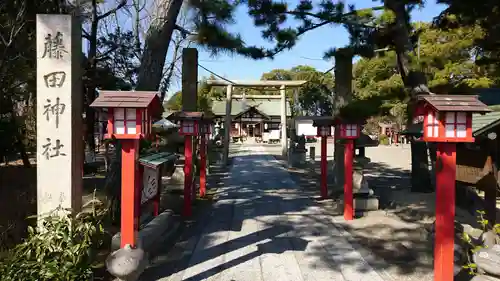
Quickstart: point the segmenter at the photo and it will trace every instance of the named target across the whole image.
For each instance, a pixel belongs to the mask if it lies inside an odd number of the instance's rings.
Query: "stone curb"
[[[145,253],[145,257],[143,261],[141,261],[139,266],[136,271],[127,278],[123,279],[115,279],[116,281],[120,280],[133,281],[137,280],[149,263],[149,257],[153,256],[158,249],[158,245],[170,239],[176,234],[179,227],[179,222],[175,217],[173,211],[169,210],[168,209],[154,218],[141,229],[137,234],[137,241],[138,247],[142,249]],[[111,253],[109,257],[111,257],[120,251],[121,236],[118,231],[111,239]]]

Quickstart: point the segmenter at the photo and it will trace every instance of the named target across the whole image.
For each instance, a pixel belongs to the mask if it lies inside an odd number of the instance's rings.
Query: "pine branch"
[[[275,2],[271,0],[237,1],[232,3],[222,0],[192,0],[190,4],[197,8],[196,25],[198,32],[196,39],[199,44],[212,51],[213,56],[223,52],[242,55],[255,59],[272,58],[281,52],[295,46],[300,36],[312,30],[331,24],[342,24],[360,33],[364,30],[375,29],[373,11],[384,10],[384,6],[355,10],[353,6],[349,6],[349,12],[345,12],[345,5],[341,2],[325,1],[319,4],[319,12],[313,12],[313,5],[311,1],[303,0],[292,10],[288,9],[287,3]],[[239,33],[231,33],[226,30],[226,24],[233,22],[233,14],[236,7],[243,2],[248,5],[249,15],[253,18],[255,26],[264,28],[261,36],[276,45],[271,48],[246,45]],[[296,28],[282,27],[287,20],[287,16],[292,16],[301,22]],[[222,7],[222,12],[217,11],[217,7]]]

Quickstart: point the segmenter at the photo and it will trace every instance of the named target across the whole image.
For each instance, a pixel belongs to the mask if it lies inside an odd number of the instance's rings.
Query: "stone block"
[[[183,164],[176,164],[173,173],[169,176],[167,176],[162,178],[162,184],[167,186],[169,190],[183,190],[184,188],[184,169]]]
[[[473,281],[500,281],[500,278],[493,277],[491,276],[481,275],[477,275],[475,276],[470,280]]]
[[[154,248],[157,242],[162,239],[164,234],[174,227],[173,211],[167,210],[154,218],[140,230],[137,234],[136,240],[140,248],[144,249],[144,251],[149,252]],[[119,232],[112,237],[111,242],[111,251],[117,251],[120,247],[121,237],[121,233]]]
[[[355,197],[353,201],[354,201],[354,207],[355,211],[371,211],[378,210],[379,208],[379,200],[378,198],[373,196],[368,196],[370,197]]]
[[[307,152],[298,150],[300,151],[294,150],[296,151],[290,151],[289,154],[289,165],[292,167],[298,167],[302,166],[306,164],[306,153]]]
[[[365,177],[361,168],[353,171],[353,192],[358,194],[373,195],[374,191],[373,190],[369,188],[368,182]]]
[[[478,251],[473,255],[473,259],[477,266],[479,270],[492,275],[500,276],[500,245],[495,245],[490,248],[485,248]]]
[[[314,163],[315,161],[316,154],[315,149],[316,151],[315,147],[311,146],[310,148],[309,146],[309,161]]]
[[[109,273],[114,276],[119,280],[128,281],[133,281],[138,280],[139,277],[145,269],[148,264],[148,259],[146,254],[143,249],[139,248],[131,248],[130,245],[126,245],[125,247],[117,250],[111,253],[106,260],[106,267]]]

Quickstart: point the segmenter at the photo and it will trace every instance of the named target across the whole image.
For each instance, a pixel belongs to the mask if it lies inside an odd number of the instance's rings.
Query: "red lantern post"
[[[174,113],[167,118],[171,120],[180,121],[180,127],[179,134],[185,136],[184,147],[185,162],[184,163],[184,203],[183,215],[186,217],[192,216],[192,208],[191,203],[194,198],[193,169],[193,137],[201,134],[205,116],[204,112],[193,112],[183,111]]]
[[[121,248],[128,244],[133,247],[137,246],[135,233],[138,229],[138,213],[140,201],[140,194],[139,190],[140,180],[140,173],[138,168],[139,142],[141,138],[148,138],[151,131],[151,123],[147,121],[152,119],[152,114],[156,115],[162,111],[162,107],[157,92],[129,91],[101,91],[98,97],[90,106],[96,108],[107,108],[108,114],[107,138],[119,139],[122,147],[121,210]]]
[[[331,128],[334,124],[334,120],[330,117],[320,117],[313,120],[313,126],[317,128],[317,136],[321,137],[321,165],[320,163],[321,171],[321,180],[320,185],[321,199],[325,199],[328,197],[327,176],[327,138],[332,135]]]
[[[206,178],[207,160],[206,155],[207,143],[206,139],[207,137],[211,132],[211,124],[209,119],[204,119],[204,121],[201,126],[200,129],[201,129],[200,136],[200,197],[205,197],[206,193]]]
[[[454,279],[454,233],[455,199],[456,161],[456,143],[475,142],[472,133],[472,113],[479,113],[483,114],[491,111],[487,106],[480,102],[476,96],[466,95],[426,95],[418,97],[418,112],[424,116],[423,129],[423,140],[427,142],[437,142],[436,177],[436,214],[434,260],[434,281],[448,281]]]
[[[343,139],[345,144],[344,151],[344,220],[353,220],[354,215],[353,192],[353,169],[354,147],[354,140],[360,137],[360,125],[354,122],[345,120],[340,120],[335,128],[339,130],[339,139]]]

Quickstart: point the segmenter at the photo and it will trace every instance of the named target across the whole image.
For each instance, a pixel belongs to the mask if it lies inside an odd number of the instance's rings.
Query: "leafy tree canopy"
[[[414,67],[423,71],[427,78],[431,91],[438,93],[458,93],[469,92],[474,88],[482,88],[492,86],[493,80],[490,74],[483,68],[474,64],[475,41],[483,36],[482,30],[479,26],[467,27],[461,27],[445,30],[433,27],[430,23],[414,23],[415,30],[419,32],[419,46],[416,53],[412,54]],[[353,84],[355,100],[354,104],[350,105],[349,110],[360,110],[370,115],[383,114],[389,114],[390,109],[401,102],[406,103],[409,98],[408,94],[404,89],[403,80],[398,72],[396,55],[393,50],[378,54],[375,58],[363,58],[356,62],[353,72],[354,78]]]

